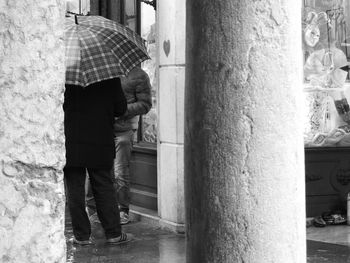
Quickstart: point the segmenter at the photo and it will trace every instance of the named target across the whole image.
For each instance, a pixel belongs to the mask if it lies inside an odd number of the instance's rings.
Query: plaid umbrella
[[[130,29],[118,23],[99,16],[71,16],[66,18],[65,26],[66,48],[66,84],[85,86],[104,80],[127,75],[130,70],[143,61],[149,59],[146,49],[144,40],[137,34]]]

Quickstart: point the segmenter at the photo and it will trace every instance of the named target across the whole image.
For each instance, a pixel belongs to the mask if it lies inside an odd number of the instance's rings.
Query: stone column
[[[0,1],[0,103],[1,107],[0,116],[0,227],[0,262],[66,262],[64,230],[64,190],[62,169],[65,161],[64,157],[63,112],[62,108],[64,85],[64,16],[65,6],[64,1],[46,0]]]
[[[193,0],[187,2],[185,121],[185,186],[186,208],[187,262],[249,263],[282,262],[300,263],[306,261],[304,159],[302,119],[302,63],[300,1],[289,1]]]
[[[183,130],[185,64],[185,0],[163,0],[158,2],[157,12],[158,18],[157,22],[158,30],[159,85],[158,94],[158,118],[159,130],[158,153],[158,209],[162,224],[180,232],[184,232],[184,192],[183,169]]]

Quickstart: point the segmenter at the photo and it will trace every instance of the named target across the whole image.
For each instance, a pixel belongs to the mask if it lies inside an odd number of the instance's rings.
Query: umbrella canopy
[[[118,23],[100,16],[71,16],[66,18],[65,26],[66,50],[66,84],[78,85],[84,87],[97,82],[104,80],[127,75],[129,71],[139,64],[143,61],[149,59],[145,45],[145,42],[140,36],[130,29]]]

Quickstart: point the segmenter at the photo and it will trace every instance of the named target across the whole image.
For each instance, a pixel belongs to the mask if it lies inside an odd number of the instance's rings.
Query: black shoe
[[[115,238],[111,238],[107,239],[107,244],[112,245],[116,245],[125,243],[129,242],[133,239],[133,235],[128,233],[121,233],[121,235]]]

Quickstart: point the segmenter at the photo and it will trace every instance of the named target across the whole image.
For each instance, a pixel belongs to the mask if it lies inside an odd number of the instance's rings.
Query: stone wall
[[[1,147],[0,162],[0,262],[46,262],[65,262],[64,215],[64,193],[62,169],[65,161],[64,154],[63,113],[62,108],[64,85],[64,14],[65,6],[64,1],[54,0],[38,0],[34,1],[26,0],[16,1],[0,1],[0,143]]]

